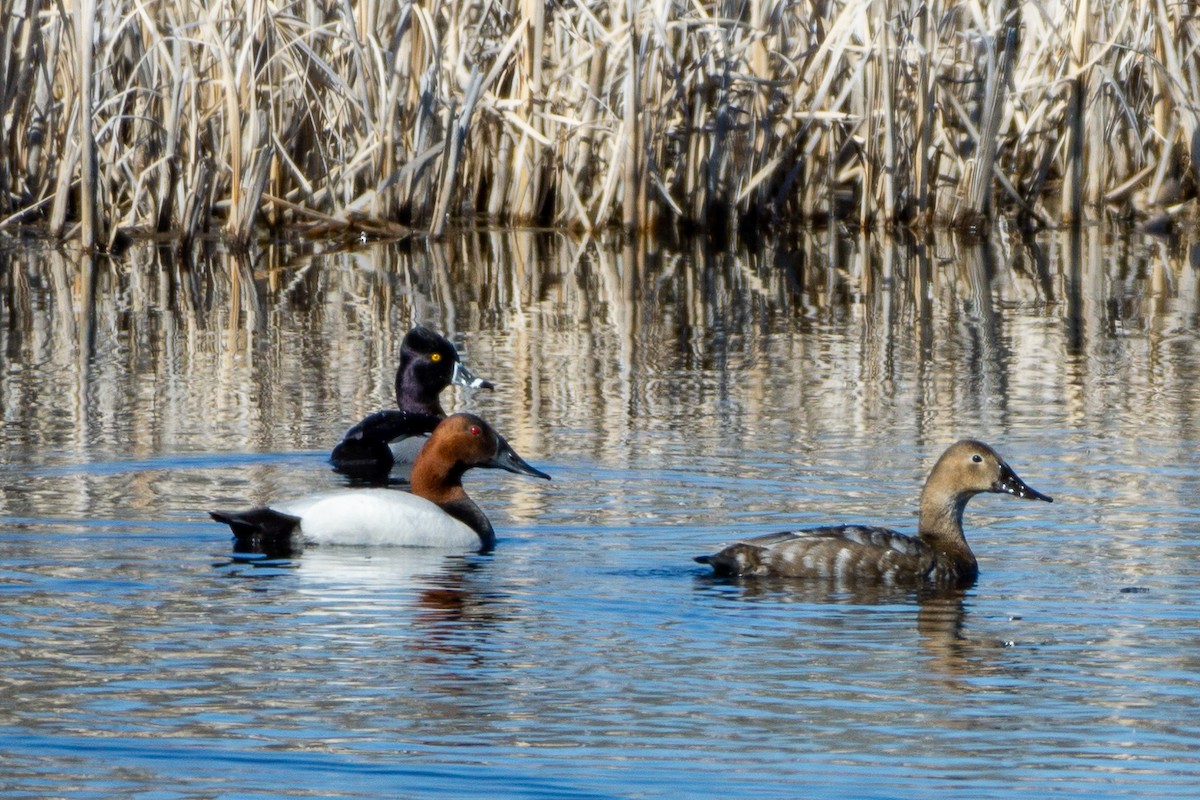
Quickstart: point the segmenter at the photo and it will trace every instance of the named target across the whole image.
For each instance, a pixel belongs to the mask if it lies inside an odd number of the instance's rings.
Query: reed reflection
[[[447,410],[471,408],[490,416],[519,451],[532,457],[571,456],[630,466],[670,454],[745,450],[784,423],[797,451],[830,441],[862,442],[896,438],[921,446],[951,441],[966,430],[1000,439],[1042,407],[1066,426],[1140,432],[1148,412],[1193,437],[1197,430],[1196,359],[1197,279],[1186,250],[1151,240],[1114,240],[1088,229],[1073,243],[1068,234],[967,244],[951,237],[920,244],[822,230],[749,250],[714,251],[698,240],[679,247],[533,232],[462,232],[442,242],[411,241],[347,251],[278,247],[243,261],[215,251],[184,262],[148,245],[132,249],[126,261],[87,261],[48,250],[0,251],[3,300],[3,462],[23,470],[53,462],[90,462],[186,452],[326,452],[353,420],[389,401],[400,339],[412,323],[426,323],[450,335],[478,367],[500,378],[494,397],[456,395]],[[683,422],[706,420],[701,438]]]

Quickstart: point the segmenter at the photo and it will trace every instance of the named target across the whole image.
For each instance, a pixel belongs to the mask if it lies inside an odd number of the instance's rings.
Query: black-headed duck
[[[376,412],[366,417],[350,429],[332,452],[330,460],[335,470],[354,478],[376,482],[387,480],[390,472],[397,480],[407,480],[414,461],[426,438],[446,415],[440,403],[440,393],[452,383],[474,389],[481,388],[494,389],[494,384],[476,377],[466,368],[453,344],[426,326],[416,326],[407,333],[402,342],[400,360],[395,379],[397,409]]]

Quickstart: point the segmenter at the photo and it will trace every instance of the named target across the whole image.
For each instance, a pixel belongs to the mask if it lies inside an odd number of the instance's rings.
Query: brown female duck
[[[729,545],[713,555],[696,557],[698,562],[712,565],[717,575],[822,578],[839,583],[934,584],[945,586],[967,586],[974,582],[978,574],[978,563],[963,534],[962,519],[966,503],[975,495],[986,492],[1007,493],[1017,497],[1052,502],[1052,498],[1029,487],[993,449],[981,441],[961,440],[947,449],[932,470],[921,493],[918,534],[913,538],[886,528],[850,525],[831,526],[759,536]]]

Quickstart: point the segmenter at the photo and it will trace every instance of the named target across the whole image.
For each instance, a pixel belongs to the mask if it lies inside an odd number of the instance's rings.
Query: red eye
[[[472,435],[479,436],[483,433],[480,427],[476,425],[472,425],[470,428],[470,432]]]

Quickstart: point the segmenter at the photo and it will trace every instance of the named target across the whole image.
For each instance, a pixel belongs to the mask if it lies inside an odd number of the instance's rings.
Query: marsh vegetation
[[[997,3],[897,0],[633,2],[590,0],[411,3],[250,0],[77,0],[0,0],[0,184],[0,227],[42,224],[53,234],[102,244],[119,230],[190,237],[215,229],[244,244],[260,226],[306,225],[315,234],[348,230],[388,236],[418,229],[439,236],[451,221],[546,225],[575,229],[763,226],[842,219],[868,226],[982,226],[1000,214],[1038,225],[1068,224],[1105,215],[1182,214],[1190,205],[1200,90],[1199,29],[1190,5],[1160,1]]]

